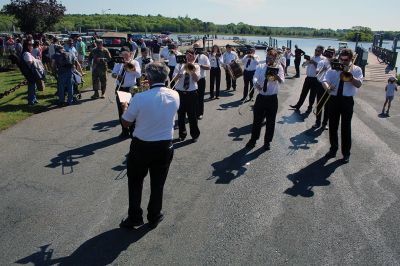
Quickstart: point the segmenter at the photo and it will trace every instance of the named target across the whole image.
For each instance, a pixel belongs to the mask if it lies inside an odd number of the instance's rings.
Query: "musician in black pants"
[[[353,97],[361,86],[363,81],[363,76],[361,68],[352,64],[353,52],[349,49],[343,49],[339,56],[339,61],[345,66],[345,71],[332,69],[327,72],[323,81],[324,88],[330,90],[331,96],[329,103],[329,137],[331,146],[329,151],[326,155],[326,157],[331,158],[335,157],[338,149],[338,132],[339,122],[341,119],[341,149],[343,156],[343,162],[348,164],[350,157],[350,152],[352,143],[351,138],[351,121],[352,119],[354,102]]]
[[[283,68],[280,64],[276,64],[276,59],[278,55],[277,50],[273,49],[267,52],[267,64],[262,64],[258,66],[254,76],[255,88],[259,90],[259,94],[257,96],[253,111],[253,121],[251,138],[246,145],[247,148],[251,148],[255,147],[256,141],[259,139],[263,120],[266,119],[266,126],[264,140],[264,150],[270,150],[270,143],[273,138],[275,126],[276,116],[278,108],[278,99],[277,95],[281,84],[284,83],[284,72]],[[270,71],[276,70],[277,68],[277,72],[273,73]]]
[[[210,72],[210,99],[214,99],[214,84],[216,89],[215,94],[216,99],[219,99],[220,88],[221,72],[220,66],[223,64],[220,48],[216,45],[212,46],[212,51],[209,55],[210,67],[211,67]]]
[[[307,96],[308,92],[310,92],[309,99],[309,103],[308,107],[307,112],[311,112],[313,104],[314,104],[316,96],[317,88],[320,84],[316,76],[316,68],[318,63],[325,58],[322,55],[325,48],[321,46],[317,46],[315,50],[315,55],[308,60],[304,63],[307,67],[306,71],[307,75],[303,84],[302,90],[298,102],[294,105],[289,106],[298,110],[299,110],[303,104]]]
[[[186,57],[187,63],[182,66],[179,63],[175,69],[173,78],[177,83],[175,87],[179,94],[180,98],[180,106],[178,112],[178,117],[179,137],[182,142],[186,138],[187,134],[185,123],[186,115],[188,116],[190,130],[190,134],[193,142],[197,142],[200,134],[200,131],[198,127],[197,113],[198,109],[197,104],[198,106],[198,85],[197,83],[200,77],[200,66],[195,62],[195,53],[193,49],[188,49],[186,52]]]
[[[244,101],[247,97],[249,92],[249,84],[250,86],[250,100],[253,100],[254,90],[255,89],[251,90],[253,87],[253,77],[255,73],[257,67],[259,63],[259,58],[255,53],[255,48],[250,48],[249,53],[242,58],[242,63],[244,64],[244,68],[243,75],[244,83],[243,98],[240,100]]]
[[[204,98],[206,83],[206,70],[210,70],[210,62],[208,58],[203,52],[203,51],[196,42],[193,46],[197,55],[196,56],[196,63],[199,65],[200,69],[200,77],[197,83],[198,85],[198,103],[197,108],[198,106],[197,115],[197,116],[200,121],[203,117],[204,111]]]
[[[229,91],[232,86],[233,90],[236,90],[236,79],[233,77],[231,75],[228,69],[229,68],[229,64],[233,61],[235,61],[239,58],[237,54],[233,49],[231,45],[227,44],[226,47],[226,51],[223,55],[223,62],[225,70],[226,79],[226,83],[227,87],[226,90]]]
[[[122,133],[120,134],[120,138],[124,138],[129,137],[129,129],[123,126],[121,117],[123,112],[121,104],[117,91],[130,92],[130,88],[136,85],[137,81],[141,75],[141,69],[140,65],[138,61],[131,58],[132,54],[128,48],[122,47],[122,51],[121,55],[124,59],[124,62],[114,64],[112,72],[112,77],[116,79],[116,100],[118,111],[119,119],[122,129]],[[126,64],[129,63],[134,66],[132,69],[127,69]]]
[[[156,227],[159,222],[163,220],[164,216],[161,211],[162,209],[163,189],[168,173],[170,164],[173,157],[173,147],[172,143],[173,135],[173,129],[176,112],[179,106],[179,97],[176,91],[163,87],[169,71],[165,64],[157,62],[146,65],[146,74],[151,85],[150,89],[144,92],[135,94],[128,108],[128,103],[123,103],[124,113],[122,117],[122,122],[125,127],[131,126],[134,121],[136,121],[136,127],[132,134],[132,140],[129,153],[127,160],[127,168],[129,199],[128,217],[120,223],[120,227],[132,229],[143,224],[143,212],[141,205],[143,182],[147,174],[150,173],[150,199],[148,205],[147,219],[149,223],[148,225],[151,229]]]
[[[295,57],[294,61],[296,73],[295,78],[299,78],[300,76],[300,68],[301,58],[304,54],[305,56],[305,52],[299,48],[297,47],[299,46],[295,45]]]

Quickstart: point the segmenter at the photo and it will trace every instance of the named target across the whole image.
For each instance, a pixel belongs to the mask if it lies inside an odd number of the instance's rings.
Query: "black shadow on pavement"
[[[305,122],[303,121],[308,117],[310,113],[309,112],[301,113],[298,111],[293,111],[293,112],[291,115],[287,116],[282,116],[280,121],[279,121],[276,123],[283,124],[292,124]]]
[[[221,108],[216,109],[218,110],[226,110],[230,108],[240,107],[238,106],[240,106],[242,102],[241,100],[237,100],[232,102],[221,104],[220,105]]]
[[[233,137],[233,141],[242,141],[243,139],[243,137],[242,136],[250,134],[252,130],[252,124],[250,124],[239,128],[235,127],[234,127],[230,129],[230,133],[228,135],[229,137]]]
[[[46,167],[53,168],[60,166],[62,166],[62,171],[64,175],[69,173],[65,173],[64,169],[68,167],[70,168],[70,173],[74,172],[73,171],[73,166],[79,164],[79,161],[76,159],[79,159],[90,156],[94,154],[96,150],[102,149],[115,144],[122,141],[118,136],[98,142],[90,144],[77,148],[70,150],[65,151],[61,153],[56,157],[52,159],[50,164],[46,165]]]
[[[173,140],[173,145],[174,149],[178,149],[185,146],[192,144],[193,142],[191,138],[187,139],[183,141],[180,141],[179,138],[177,138]]]
[[[105,232],[90,239],[85,242],[80,246],[69,256],[56,259],[52,258],[54,250],[49,248],[50,244],[40,247],[41,250],[27,257],[18,260],[14,263],[21,264],[32,264],[37,266],[42,265],[111,265],[118,256],[132,244],[138,241],[151,230],[146,224],[134,230],[126,230],[118,228]]]
[[[311,128],[304,131],[295,136],[290,138],[290,140],[293,145],[288,147],[291,151],[288,155],[300,149],[305,150],[306,150],[310,149],[309,145],[318,143],[318,142],[317,138],[321,135],[325,128],[321,127],[316,129],[315,128]]]
[[[110,121],[97,123],[93,125],[92,130],[100,132],[103,132],[108,131],[113,128],[119,125],[119,120],[112,120]]]
[[[243,148],[229,156],[220,161],[213,163],[212,166],[214,169],[211,177],[207,178],[209,180],[216,178],[218,179],[214,182],[217,184],[229,184],[233,180],[241,176],[245,173],[247,169],[245,166],[246,164],[255,159],[265,151],[263,147],[253,152],[248,154],[249,150],[248,148]]]
[[[318,160],[307,166],[296,173],[288,175],[287,177],[292,183],[293,181],[293,186],[285,190],[284,193],[294,197],[300,196],[305,197],[310,197],[314,196],[313,187],[318,186],[326,186],[330,185],[330,181],[326,180],[333,174],[336,169],[343,164],[341,160],[337,160],[327,165],[325,165],[328,160],[326,157],[323,157]]]

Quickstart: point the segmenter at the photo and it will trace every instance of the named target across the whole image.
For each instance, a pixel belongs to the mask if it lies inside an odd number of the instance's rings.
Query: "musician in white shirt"
[[[141,69],[140,64],[136,60],[132,59],[132,53],[128,50],[124,50],[121,54],[125,62],[121,63],[115,63],[112,72],[112,77],[116,79],[116,92],[119,91],[130,92],[130,88],[131,88],[137,84],[137,80],[141,75]],[[121,103],[117,93],[116,96],[116,100],[118,111],[119,119],[122,129],[122,131],[119,137],[124,138],[129,137],[129,129],[124,127],[123,127],[121,118],[123,111]]]
[[[235,79],[232,77],[227,69],[228,65],[233,61],[235,61],[239,58],[236,52],[235,52],[230,44],[227,44],[225,53],[223,55],[223,65],[225,69],[226,80],[226,84],[227,86],[226,90],[229,91],[232,86],[233,90],[236,90],[236,79]]]
[[[148,54],[149,54],[149,48],[145,47],[146,48],[141,48],[141,57],[140,57],[135,60],[140,64],[141,69],[145,69],[145,65],[154,61],[153,60]]]
[[[177,64],[176,57],[176,55],[183,55],[176,49],[178,48],[175,44],[171,44],[167,47],[169,48],[169,53],[166,60],[167,62],[168,67],[170,68],[169,79],[172,80],[175,68]],[[170,87],[172,88],[174,86],[175,82],[171,81]]]
[[[306,98],[308,93],[310,92],[309,99],[309,104],[306,112],[311,112],[313,104],[314,104],[316,96],[316,88],[320,85],[316,77],[316,69],[318,62],[325,58],[321,55],[324,51],[324,47],[320,45],[316,47],[314,56],[302,64],[307,66],[306,72],[307,76],[304,81],[302,89],[298,102],[294,105],[290,105],[290,107],[294,108],[298,111],[303,104]]]
[[[326,155],[326,157],[331,158],[335,157],[338,149],[338,130],[339,122],[341,119],[341,149],[343,157],[343,163],[348,163],[350,158],[351,142],[351,123],[353,112],[354,101],[353,98],[357,92],[358,88],[362,87],[363,79],[363,74],[361,68],[352,63],[353,55],[352,49],[347,49],[342,49],[339,55],[339,61],[344,67],[344,71],[335,69],[333,65],[331,70],[328,70],[322,83],[325,89],[329,89],[331,96],[329,100],[329,137],[331,146],[329,151]]]
[[[278,108],[278,97],[277,97],[281,84],[283,84],[285,79],[284,71],[277,58],[279,53],[274,49],[268,50],[267,59],[267,63],[258,66],[254,75],[255,88],[260,92],[257,96],[253,111],[254,112],[251,138],[246,145],[246,147],[251,149],[255,147],[256,141],[259,139],[262,125],[262,123],[266,118],[266,127],[264,139],[264,150],[270,150],[270,142],[272,141],[274,133],[276,116]]]
[[[258,55],[255,55],[255,48],[251,47],[249,51],[249,54],[245,55],[242,59],[242,62],[244,66],[243,76],[244,82],[243,98],[240,100],[244,101],[247,97],[249,92],[249,84],[250,86],[250,100],[252,100],[254,94],[253,81],[254,74],[258,65],[259,65],[259,60],[260,62]]]
[[[194,49],[188,49],[186,52],[186,56],[187,64],[178,64],[175,69],[173,76],[173,82],[175,79],[177,83],[175,87],[176,91],[179,93],[180,101],[180,106],[178,112],[178,117],[179,137],[180,141],[185,140],[187,133],[185,124],[186,114],[189,120],[190,134],[192,138],[192,142],[197,142],[200,134],[200,131],[198,127],[197,107],[198,101],[198,93],[197,91],[198,87],[197,83],[201,76],[200,71],[200,67],[195,61],[195,53]]]
[[[316,117],[316,122],[313,126],[313,128],[318,128],[321,126],[324,130],[328,129],[327,125],[329,117],[329,104],[326,104],[326,100],[329,94],[324,92],[325,90],[322,85],[318,85],[316,92],[317,96]],[[318,80],[321,84],[328,70],[331,69],[330,62],[335,59],[335,48],[327,48],[324,53],[325,59],[318,62],[316,70]],[[322,112],[323,112],[322,127],[321,124]],[[323,111],[321,111],[322,107],[324,107]]]
[[[213,45],[212,50],[213,51],[209,54],[210,68],[211,66],[210,73],[210,99],[214,99],[214,84],[215,86],[215,99],[219,99],[220,88],[221,72],[220,66],[224,65],[223,64],[222,57],[220,49],[218,45]]]
[[[295,56],[294,55],[293,53],[292,53],[290,48],[288,47],[286,47],[286,50],[284,52],[283,56],[284,56],[286,60],[285,75],[289,75],[288,74],[287,70],[290,65],[290,58]]]
[[[206,56],[198,43],[196,43],[192,46],[197,54],[196,57],[196,62],[200,67],[200,77],[197,83],[198,85],[198,108],[197,115],[199,120],[203,119],[204,109],[204,98],[206,83],[206,70],[210,70],[210,62],[207,56]]]

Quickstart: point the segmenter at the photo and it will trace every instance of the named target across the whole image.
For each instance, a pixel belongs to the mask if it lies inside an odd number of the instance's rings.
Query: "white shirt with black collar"
[[[181,91],[194,91],[198,89],[198,87],[197,82],[196,82],[193,80],[191,75],[189,75],[189,88],[187,89],[184,88],[185,78],[186,71],[185,71],[184,67],[180,64],[178,64],[175,68],[173,75],[173,77],[177,76],[178,74],[182,74],[181,78],[178,80],[176,86],[175,84],[175,89]],[[200,77],[200,67],[198,64],[194,64],[195,66],[195,72],[198,77]]]
[[[168,62],[168,66],[173,67],[175,67],[177,65],[176,56],[177,55],[182,55],[182,52],[181,54],[178,50],[175,55],[175,53],[169,53],[167,58]]]
[[[251,71],[255,71],[257,67],[259,64],[259,56],[257,55],[252,55],[252,58],[250,58],[249,59],[250,55],[246,55],[242,58],[242,62],[244,66],[244,70]],[[250,59],[250,63],[248,66],[248,60]]]
[[[197,58],[196,62],[200,65],[210,66],[210,61],[207,56],[203,54],[199,54]],[[200,78],[205,78],[206,76],[206,70],[201,68],[200,69]]]
[[[330,59],[328,58],[326,58],[318,62],[316,70],[317,73],[320,73],[322,71],[325,73],[322,75],[318,75],[318,79],[320,83],[321,82],[323,81],[325,76],[327,72],[327,71],[331,69]]]
[[[141,69],[143,69],[144,71],[145,66],[143,66],[143,57],[140,57],[134,60],[137,60],[140,65]],[[149,57],[145,58],[150,61],[148,63],[154,62],[153,61],[153,59]]]
[[[217,57],[215,53],[210,53],[209,55],[209,59],[211,68],[217,68],[223,65],[223,63],[222,56]]]
[[[223,55],[223,62],[226,66],[227,65],[232,61],[236,61],[238,58],[238,56],[236,52],[232,51],[230,52],[226,51]]]
[[[340,75],[342,71],[338,71],[331,69],[329,70],[328,70],[324,78],[323,82],[327,82],[330,85],[332,85],[336,88],[333,90],[331,90],[330,94],[334,96],[337,96],[340,80]],[[358,90],[358,88],[354,86],[351,82],[344,82],[343,87],[343,96],[355,96]],[[364,77],[363,76],[362,69],[359,67],[355,65],[354,64],[350,71],[352,74],[354,79],[356,79],[362,82]]]
[[[123,69],[125,65],[124,63],[116,63],[113,68],[112,73],[112,74],[124,76],[123,80],[123,84],[121,84],[121,87],[132,87],[136,85],[136,79],[140,77],[141,75],[141,68],[139,62],[135,60],[131,60],[135,67],[135,71],[126,71],[124,75],[123,73]],[[120,82],[121,81],[116,80],[116,85],[119,86]]]
[[[316,77],[316,66],[314,64],[310,63],[309,62],[307,66],[306,73],[307,77]],[[320,61],[325,59],[325,57],[323,56],[314,56],[310,59],[312,60],[318,64]]]
[[[151,89],[140,93],[136,93],[130,102],[127,111],[122,115],[122,119],[129,122],[135,122],[135,128],[133,134],[133,136],[138,138],[143,141],[151,141],[172,140],[173,138],[175,116],[180,104],[179,96],[177,92],[165,87],[163,83],[153,84]]]
[[[253,78],[254,84],[258,84],[261,88],[261,89],[258,94],[265,95],[278,95],[281,84],[283,84],[285,80],[284,71],[281,65],[278,65],[279,71],[278,70],[278,75],[282,81],[282,83],[276,80],[274,81],[269,81],[265,79],[265,75],[268,67],[268,65],[264,63],[265,64],[260,64],[257,68],[255,74]],[[264,93],[263,89],[265,80],[267,83],[267,89]]]

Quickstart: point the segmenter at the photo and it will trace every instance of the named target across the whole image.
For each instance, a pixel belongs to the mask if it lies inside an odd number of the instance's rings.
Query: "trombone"
[[[323,82],[322,85],[324,87],[325,91],[321,98],[317,103],[313,110],[313,113],[318,116],[321,112],[325,105],[328,101],[329,100],[331,95],[330,92],[333,86],[333,84],[328,84]],[[344,81],[345,82],[350,82],[353,78],[353,76],[351,72],[353,68],[355,62],[357,58],[358,54],[356,53],[353,57],[351,65],[348,71],[343,71],[340,75],[340,80]],[[322,102],[322,106],[318,111],[318,107]],[[328,69],[327,68],[324,72],[325,75],[325,71],[326,73]],[[319,71],[322,72],[322,71],[323,70]],[[317,77],[319,73],[318,72]],[[328,95],[325,94],[329,93],[328,94]]]

